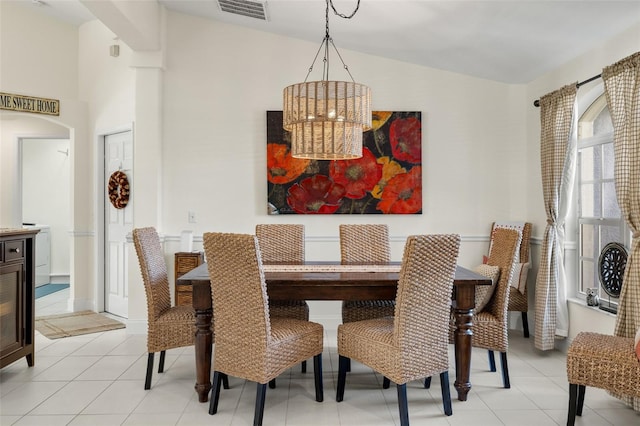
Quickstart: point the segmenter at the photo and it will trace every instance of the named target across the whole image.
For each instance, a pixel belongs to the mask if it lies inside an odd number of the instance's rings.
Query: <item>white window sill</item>
[[[566,300],[570,303],[581,306],[583,308],[614,318],[616,318],[616,315],[601,309],[597,306],[589,306],[587,305],[585,300],[577,298],[569,298]]]

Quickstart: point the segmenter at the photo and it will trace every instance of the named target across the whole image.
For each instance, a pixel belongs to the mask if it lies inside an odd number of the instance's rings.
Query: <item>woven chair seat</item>
[[[633,338],[627,338],[588,332],[580,332],[571,344],[567,354],[567,375],[569,383],[600,388],[613,392],[631,396],[640,397],[640,362],[635,354]]]
[[[263,353],[248,351],[235,351],[217,350],[214,359],[214,370],[223,372],[231,376],[237,377],[263,384],[267,383],[281,374],[293,365],[315,356],[323,351],[323,326],[317,323],[286,318],[271,318],[271,334]],[[233,343],[253,340],[250,336],[236,336]],[[224,347],[230,343],[219,339],[215,347]]]
[[[513,287],[509,287],[509,298],[508,311],[525,312],[525,314],[528,310],[528,301],[527,290],[523,295],[520,291]]]
[[[398,345],[394,345],[393,339],[394,321],[393,317],[389,317],[343,324],[340,327],[339,342],[340,354],[370,367],[375,371],[384,372],[385,377],[397,384],[403,384],[413,380],[426,378],[425,372],[435,371],[440,372],[448,369],[448,354],[444,351],[433,351],[433,345],[428,342],[416,342],[412,347],[412,352],[409,358]]]
[[[603,389],[621,396],[640,397],[640,362],[637,357],[634,348],[634,339],[589,332],[580,332],[572,342],[567,353],[567,376],[569,384],[569,403],[567,425],[571,426],[575,424],[576,415],[582,416],[585,394],[587,386]]]
[[[192,307],[188,306],[177,306],[167,310],[160,315],[148,329],[148,352],[158,352],[169,349],[193,345],[195,342],[195,335],[196,331],[195,322],[195,313]]]
[[[508,348],[508,329],[502,321],[488,312],[481,312],[475,315],[474,314],[473,339],[473,346],[480,348],[502,352],[506,352]]]

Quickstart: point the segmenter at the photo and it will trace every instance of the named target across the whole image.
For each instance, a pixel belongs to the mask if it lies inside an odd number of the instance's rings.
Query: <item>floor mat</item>
[[[35,329],[49,339],[54,339],[106,331],[111,330],[125,328],[125,324],[101,314],[96,313],[92,311],[83,311],[73,313],[36,317],[35,322]]]

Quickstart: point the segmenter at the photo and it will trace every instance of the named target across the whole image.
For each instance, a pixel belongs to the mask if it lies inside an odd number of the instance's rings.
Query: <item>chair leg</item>
[[[223,380],[223,377],[226,377],[226,374],[218,372],[219,371],[214,371],[212,382],[211,397],[209,407],[209,414],[212,415],[216,414],[218,405],[220,390],[220,385]]]
[[[568,411],[567,426],[574,426],[575,422],[576,413],[577,405],[577,401],[578,385],[574,384],[569,384],[569,404]]]
[[[271,389],[275,389],[276,387],[276,379],[271,379],[273,380],[270,380],[268,384],[269,384],[269,388]]]
[[[431,385],[431,377],[428,377],[424,379],[424,387],[425,389],[429,389]]]
[[[339,365],[338,380],[336,396],[336,402],[339,402],[343,401],[347,371],[349,362],[349,358],[339,355]]]
[[[386,377],[384,377],[383,380],[383,389],[388,389],[390,386],[390,379],[389,379]]]
[[[508,368],[507,357],[507,353],[505,352],[501,352],[501,362],[502,370],[503,384],[504,388],[510,388],[510,382]]]
[[[450,392],[448,371],[440,373],[441,391],[443,402],[443,406],[445,415],[450,416],[452,415],[452,408]]]
[[[495,372],[496,370],[495,360],[494,351],[490,350],[488,350],[488,357],[489,365],[489,369],[491,372]]]
[[[323,390],[322,367],[322,353],[314,356],[314,376],[316,399],[317,402],[323,402]]]
[[[226,389],[230,389],[229,385],[228,376],[227,374],[221,373],[220,374],[222,377],[223,388]]]
[[[582,416],[582,414],[584,403],[585,391],[586,389],[584,385],[578,385],[578,397],[577,404],[576,415],[581,416]]]
[[[408,409],[407,395],[406,388],[406,383],[404,384],[397,384],[397,392],[399,409],[400,419],[400,426],[409,426]]]
[[[160,357],[159,362],[158,373],[162,373],[164,372],[164,368],[166,352],[164,350],[160,352]]]
[[[347,366],[347,370],[345,371],[350,372],[351,370],[351,359],[349,358],[347,358],[348,360]]]
[[[522,313],[523,333],[525,338],[529,338],[530,337],[529,333],[528,320],[527,316],[527,312],[522,312]]]
[[[254,418],[253,426],[261,426],[262,424],[264,409],[265,398],[266,392],[266,384],[262,384],[258,383],[257,385],[256,398]]]
[[[301,365],[301,371],[302,373],[306,373],[307,371],[307,361],[303,361]]]
[[[152,376],[153,370],[154,357],[154,353],[150,353],[149,352],[148,357],[146,376],[144,388],[145,390],[149,390],[151,385]]]

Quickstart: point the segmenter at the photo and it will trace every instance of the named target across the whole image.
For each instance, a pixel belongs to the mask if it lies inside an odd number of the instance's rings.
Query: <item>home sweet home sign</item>
[[[42,114],[59,116],[60,112],[60,100],[21,95],[0,92],[0,109],[4,110]]]

